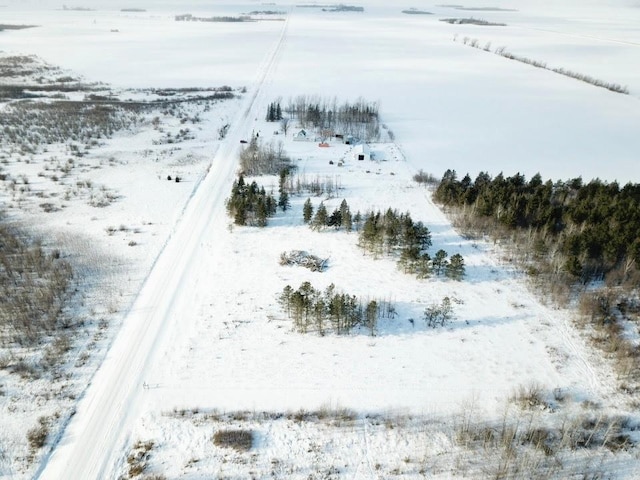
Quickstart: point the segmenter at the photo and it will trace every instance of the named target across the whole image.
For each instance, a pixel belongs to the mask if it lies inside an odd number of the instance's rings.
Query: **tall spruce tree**
[[[326,207],[323,202],[321,202],[314,216],[312,223],[312,228],[319,230],[327,226],[328,214]]]
[[[284,212],[290,207],[288,191],[287,193],[286,189],[286,184],[287,170],[283,168],[280,172],[279,185],[279,196],[278,205]]]
[[[447,252],[440,248],[436,253],[432,261],[433,268],[438,276],[446,267],[447,263],[448,263],[446,259],[448,255]]]
[[[313,207],[310,197],[309,199],[308,197],[303,206],[303,219],[304,223],[308,224],[311,220],[313,216]]]

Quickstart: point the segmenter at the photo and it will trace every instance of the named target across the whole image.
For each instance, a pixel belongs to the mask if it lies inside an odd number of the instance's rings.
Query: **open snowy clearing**
[[[205,250],[198,255],[201,266],[179,314],[179,326],[161,359],[148,370],[145,412],[134,439],[156,442],[148,470],[181,476],[193,470],[195,479],[216,473],[245,476],[257,470],[257,477],[276,471],[284,478],[305,478],[317,460],[297,460],[290,450],[283,471],[271,465],[281,435],[291,435],[292,426],[267,418],[239,425],[255,429],[265,437],[250,457],[224,457],[227,466],[206,460],[222,455],[212,447],[198,451],[205,457],[180,469],[184,438],[149,434],[149,430],[193,429],[189,420],[166,418],[171,411],[228,412],[233,419],[236,412],[287,412],[344,409],[362,414],[383,415],[391,422],[402,412],[413,412],[418,418],[401,422],[400,436],[418,428],[417,436],[447,432],[443,427],[432,429],[436,418],[459,418],[472,403],[478,417],[495,418],[503,415],[518,387],[536,385],[548,394],[562,392],[571,398],[569,407],[551,418],[559,419],[594,402],[600,408],[622,412],[632,407],[620,404],[614,379],[573,330],[569,313],[541,305],[527,290],[524,280],[511,270],[490,247],[458,237],[439,210],[430,202],[428,192],[411,181],[412,172],[403,158],[365,163],[350,159],[349,147],[337,144],[324,149],[311,142],[301,147],[290,142],[293,157],[308,152],[298,173],[336,179],[342,187],[332,199],[323,199],[330,212],[345,198],[353,210],[397,208],[415,213],[414,219],[424,221],[433,232],[433,252],[441,248],[464,256],[468,272],[463,282],[434,279],[418,280],[398,270],[393,260],[372,258],[357,247],[357,233],[315,232],[301,222],[303,197],[292,199],[292,210],[271,220],[267,228],[234,227],[230,231],[223,225],[203,239]],[[343,337],[295,334],[276,299],[286,284],[296,287],[305,281],[322,290],[331,284],[358,297],[391,301],[397,307],[397,318],[381,320],[373,338],[367,330]],[[379,449],[373,456],[387,463],[386,472],[360,471],[360,461],[351,456],[343,465],[335,459],[336,452],[350,447],[343,444],[318,454],[324,468],[359,478],[391,477],[399,451],[388,457]],[[439,302],[445,295],[454,299],[454,321],[444,330],[428,329],[422,317],[426,306]],[[330,260],[326,272],[310,272],[303,268],[278,265],[281,252],[300,249]],[[419,457],[432,447],[409,440],[408,458]],[[434,470],[405,465],[397,474],[412,472],[417,477]],[[195,438],[213,434],[213,427],[204,422]],[[348,427],[362,433],[368,419]],[[268,188],[276,189],[277,179],[261,179]],[[345,159],[345,166],[329,165],[329,159]],[[308,432],[303,441],[325,443]],[[446,476],[457,473],[438,464]],[[392,145],[377,148],[396,152]]]
[[[114,478],[129,471],[128,455],[137,441],[153,441],[145,472],[163,474],[168,478],[257,477],[439,478],[492,475],[501,465],[476,466],[487,459],[457,444],[455,418],[471,411],[475,418],[499,421],[518,387],[538,385],[546,397],[563,396],[568,404],[547,409],[535,420],[553,424],[586,411],[597,416],[626,415],[634,410],[631,401],[619,393],[612,369],[573,328],[571,313],[540,304],[498,247],[461,238],[412,176],[421,168],[439,176],[444,170],[537,173],[556,179],[578,176],[637,182],[638,70],[638,9],[591,6],[580,19],[565,16],[572,9],[464,12],[509,24],[505,28],[439,23],[439,18],[459,13],[449,7],[429,7],[434,16],[404,15],[399,7],[370,2],[363,13],[334,13],[286,5],[288,22],[266,21],[237,24],[174,22],[174,14],[235,15],[255,9],[256,5],[149,5],[146,13],[119,12],[97,4],[94,11],[61,11],[57,5],[24,6],[9,1],[5,23],[39,24],[38,28],[0,33],[5,53],[36,54],[92,81],[106,81],[110,93],[123,100],[152,98],[152,94],[130,88],[231,86],[240,98],[146,114],[133,126],[95,145],[74,165],[67,167],[68,146],[59,144],[30,157],[6,150],[3,171],[22,181],[23,188],[3,190],[2,199],[11,218],[32,226],[52,246],[61,246],[78,265],[85,265],[83,299],[76,307],[88,325],[66,366],[72,377],[16,380],[3,378],[0,474],[29,479],[38,467],[28,462],[24,434],[42,415],[64,423],[76,411],[63,437],[52,436],[37,457],[44,459],[40,478]],[[462,283],[438,278],[420,280],[400,272],[392,259],[367,256],[357,245],[357,233],[312,230],[301,221],[304,196],[292,197],[292,209],[271,219],[268,228],[230,227],[222,205],[230,190],[239,142],[259,130],[262,138],[280,140],[298,168],[294,174],[331,180],[341,187],[332,198],[312,198],[315,207],[323,200],[330,211],[346,198],[352,211],[395,208],[426,224],[433,234],[433,253],[440,248],[464,255],[468,273]],[[372,146],[384,160],[360,162],[352,158],[349,146],[333,141],[327,149],[272,133],[279,125],[263,121],[268,102],[300,95],[379,100],[385,122],[397,139]],[[357,297],[383,299],[396,305],[397,317],[381,321],[374,337],[362,330],[346,336],[295,333],[276,299],[286,284],[296,288],[306,279],[322,290],[330,284]],[[473,37],[527,56],[629,86],[632,95],[620,95],[465,46],[454,38]],[[563,453],[562,468],[542,470],[552,476],[598,471],[623,479],[640,474],[635,452]],[[222,426],[252,430],[256,435],[249,453],[214,448],[211,436]],[[322,274],[277,264],[282,252],[301,249],[330,260]],[[454,300],[454,319],[446,329],[428,329],[422,317],[426,307],[447,296]],[[276,192],[277,177],[262,177],[255,180]],[[106,360],[86,391],[84,386],[106,354]],[[220,140],[218,129],[229,122],[228,138]],[[290,418],[300,410],[311,412],[310,419]]]

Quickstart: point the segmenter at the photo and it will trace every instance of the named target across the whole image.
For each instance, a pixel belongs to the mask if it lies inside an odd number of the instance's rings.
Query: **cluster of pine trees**
[[[351,295],[336,291],[335,285],[331,284],[324,292],[315,288],[308,282],[304,282],[296,291],[288,284],[283,290],[279,300],[288,317],[293,321],[296,330],[302,333],[316,331],[321,335],[331,332],[338,334],[347,334],[357,327],[366,327],[374,336],[379,318],[384,315],[394,318],[395,314],[395,308],[387,302],[381,302],[374,300],[364,302]]]
[[[273,102],[268,105],[267,111],[266,120],[272,122],[279,121],[283,119],[282,111],[280,102]]]
[[[233,218],[234,224],[242,226],[246,225],[264,227],[267,225],[267,219],[275,214],[277,210],[277,202],[274,196],[268,193],[254,181],[249,184],[245,182],[244,176],[240,174],[237,180],[233,183],[231,195],[226,204],[228,214]]]
[[[368,252],[377,255],[398,255],[398,266],[406,273],[414,274],[421,278],[428,278],[434,274],[443,275],[455,280],[461,280],[465,273],[464,258],[459,254],[454,254],[447,260],[448,253],[440,248],[433,258],[426,251],[431,245],[431,235],[427,227],[421,222],[414,222],[408,213],[402,213],[390,208],[384,213],[370,211],[363,216],[359,211],[353,215],[345,199],[330,215],[323,201],[315,211],[309,197],[303,207],[303,220],[312,228],[318,230],[328,227],[343,229],[347,232],[359,231],[359,245]]]
[[[434,274],[439,275],[443,274],[452,279],[461,280],[465,274],[464,258],[459,254],[455,254],[447,261],[448,253],[442,249],[438,250],[433,258],[426,251],[432,244],[429,229],[421,222],[414,222],[408,213],[403,214],[389,208],[385,213],[371,211],[366,214],[363,226],[359,235],[359,243],[362,248],[375,255],[383,254],[392,255],[398,255],[398,265],[407,273],[414,274],[421,278],[427,278]]]
[[[332,227],[336,229],[343,229],[349,233],[354,229],[358,230],[361,220],[361,214],[358,212],[353,216],[345,199],[342,200],[339,208],[336,208],[330,215],[323,201],[321,202],[314,214],[314,208],[309,197],[303,206],[303,221],[308,224],[315,230],[320,230],[326,227]]]
[[[554,183],[549,180],[544,182],[538,173],[528,181],[520,173],[507,178],[500,174],[493,178],[483,171],[474,181],[466,174],[462,179],[458,179],[455,171],[447,169],[433,197],[439,202],[459,209],[463,215],[483,219],[491,219],[494,226],[531,232],[533,250],[539,256],[553,256],[553,264],[558,264],[574,278],[579,278],[585,281],[600,277],[614,269],[624,267],[626,271],[637,270],[640,260],[640,185],[628,183],[622,189],[616,182],[608,183],[595,179],[586,184],[579,178]]]
[[[439,249],[432,258],[427,252],[415,256],[411,250],[405,249],[401,252],[398,264],[406,273],[414,274],[420,278],[428,278],[434,275],[440,276],[444,276],[453,280],[459,281],[463,279],[465,274],[465,264],[463,256],[458,253],[454,254],[447,260],[448,254],[444,249]]]
[[[400,213],[394,209],[388,208],[384,214],[379,211],[370,211],[365,214],[363,226],[359,235],[359,245],[372,254],[389,254],[399,251],[410,250],[417,256],[432,245],[430,230],[421,222],[414,222],[409,213]]]

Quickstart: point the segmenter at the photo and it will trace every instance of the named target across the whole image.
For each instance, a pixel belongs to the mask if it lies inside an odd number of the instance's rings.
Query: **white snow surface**
[[[110,2],[81,2],[93,11],[62,11],[58,2],[4,0],[1,23],[38,24],[38,28],[0,32],[0,49],[7,54],[33,54],[88,79],[118,88],[244,86],[248,89],[240,101],[223,102],[207,115],[198,138],[182,145],[169,164],[154,164],[140,156],[155,137],[149,124],[132,136],[122,133],[95,150],[97,158],[115,157],[121,163],[86,175],[124,196],[100,211],[81,204],[64,212],[24,214],[46,235],[80,238],[125,263],[112,280],[124,307],[110,343],[100,343],[104,357],[98,369],[75,372],[87,384],[61,437],[50,441],[36,466],[19,472],[10,464],[0,475],[10,478],[81,479],[117,478],[125,469],[127,451],[136,440],[153,438],[164,448],[173,441],[183,446],[160,454],[175,478],[192,453],[188,430],[164,419],[164,413],[182,409],[285,412],[301,409],[346,408],[362,413],[400,412],[426,416],[456,415],[470,400],[487,416],[499,415],[516,386],[534,384],[567,392],[578,402],[591,401],[610,411],[624,411],[611,368],[572,325],[572,313],[543,304],[529,292],[524,277],[510,266],[499,246],[463,239],[412,176],[421,168],[438,176],[449,167],[463,173],[541,174],[545,179],[598,178],[621,183],[640,181],[637,153],[640,149],[640,9],[631,2],[490,2],[516,11],[463,12],[433,5],[415,5],[437,14],[406,16],[394,2],[365,1],[365,13],[328,13],[314,8],[242,2],[136,2],[147,12],[122,12]],[[230,227],[224,204],[236,172],[239,141],[257,130],[268,140],[277,126],[263,121],[268,102],[300,95],[379,101],[386,126],[395,133],[396,142],[373,145],[387,160],[361,163],[350,158],[348,146],[333,142],[327,149],[285,138],[285,147],[302,175],[334,178],[342,187],[334,198],[322,198],[330,211],[346,198],[352,211],[395,208],[426,224],[433,234],[433,248],[463,254],[468,272],[462,283],[437,278],[418,280],[399,271],[392,259],[364,256],[355,233],[311,231],[300,219],[304,197],[292,197],[292,209],[274,217],[266,229]],[[376,337],[361,331],[344,337],[295,334],[276,301],[285,284],[296,288],[307,279],[320,290],[331,284],[361,298],[385,299],[396,305],[398,317],[381,321]],[[462,45],[463,36],[508,47],[508,51],[630,87],[630,95],[621,95]],[[175,22],[174,14],[230,15],[266,8],[287,10],[287,20],[232,24]],[[281,253],[297,248],[329,259],[329,268],[323,274],[278,264]],[[454,300],[454,321],[445,329],[427,329],[422,318],[424,308],[448,296]],[[104,234],[107,225],[139,225],[143,244],[131,249],[125,239]],[[509,24],[505,27],[454,26],[437,20],[453,16],[475,16]],[[10,419],[4,402],[0,428],[17,437],[30,427]],[[163,176],[178,170],[189,178],[168,192]],[[638,478],[637,463],[628,462],[619,478]],[[219,124],[230,121],[231,132],[221,141],[214,135]],[[353,472],[353,478],[378,478],[370,466]],[[113,300],[106,291],[103,298],[93,298],[97,311]],[[276,177],[255,179],[277,192]],[[405,450],[377,448],[390,459]],[[292,448],[293,440],[282,433],[280,448]]]

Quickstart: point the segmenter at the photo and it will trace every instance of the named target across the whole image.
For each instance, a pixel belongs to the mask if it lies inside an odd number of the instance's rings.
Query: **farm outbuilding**
[[[354,160],[358,160],[360,161],[367,160],[371,160],[371,152],[369,146],[365,144],[357,144],[353,149],[353,156]]]

